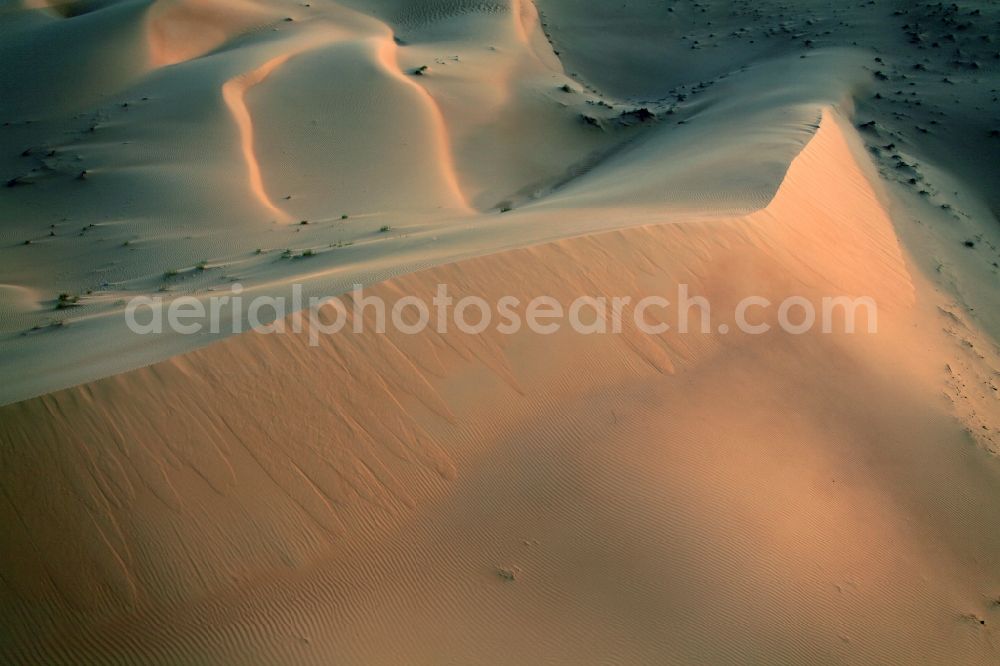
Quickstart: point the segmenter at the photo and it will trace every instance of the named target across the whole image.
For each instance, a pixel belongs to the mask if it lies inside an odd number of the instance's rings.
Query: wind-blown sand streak
[[[417,91],[432,115],[438,148],[433,161],[442,170],[449,193],[455,200],[458,210],[472,211],[462,191],[457,174],[450,144],[448,127],[435,99],[421,86],[415,82],[402,71],[398,62],[398,48],[395,42],[391,39],[380,39],[377,49],[377,62],[392,76],[402,84],[408,86]]]
[[[281,221],[286,222],[290,219],[288,215],[274,204],[268,195],[262,179],[260,167],[255,153],[253,121],[245,102],[245,97],[248,90],[260,83],[289,59],[293,55],[286,53],[271,59],[255,69],[228,81],[222,88],[222,95],[232,114],[240,135],[240,143],[247,171],[250,190],[255,198]]]

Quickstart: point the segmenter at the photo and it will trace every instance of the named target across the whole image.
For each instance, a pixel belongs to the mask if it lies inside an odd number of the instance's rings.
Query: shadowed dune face
[[[428,661],[455,654],[488,661],[501,649],[513,661],[921,661],[992,662],[994,627],[977,624],[1000,580],[991,566],[1000,514],[988,499],[998,480],[997,462],[969,443],[938,397],[938,377],[913,352],[947,354],[937,337],[912,325],[924,315],[890,221],[834,114],[826,112],[817,134],[793,163],[770,206],[746,217],[626,230],[502,253],[397,278],[373,290],[391,303],[406,294],[430,300],[438,283],[449,283],[455,296],[552,295],[565,305],[578,296],[673,294],[682,281],[725,313],[746,292],[778,301],[787,295],[867,294],[879,303],[879,335],[643,335],[631,324],[619,335],[385,334],[338,334],[312,349],[303,335],[244,335],[158,365],[0,409],[2,509],[13,528],[1,552],[6,656],[55,662],[75,658],[174,663],[260,659],[302,663]]]
[[[48,10],[64,18],[71,18],[83,12],[88,3],[77,0],[24,0],[24,6],[28,9],[35,9]]]
[[[348,0],[344,4],[377,16],[388,22],[404,26],[427,24],[475,13],[490,14],[508,13],[512,6],[518,4],[518,0],[430,0],[418,6],[406,0]]]

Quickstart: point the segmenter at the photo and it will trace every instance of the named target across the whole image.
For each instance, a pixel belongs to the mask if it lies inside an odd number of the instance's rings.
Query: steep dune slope
[[[993,663],[997,658],[998,461],[970,438],[942,398],[943,364],[953,353],[928,283],[911,272],[871,177],[841,120],[826,110],[817,133],[795,160],[769,207],[746,217],[627,229],[492,255],[393,279],[373,289],[391,303],[404,294],[430,299],[441,282],[457,296],[552,295],[565,305],[580,295],[673,296],[680,282],[713,302],[711,332],[680,334],[670,313],[654,315],[676,326],[662,335],[644,335],[627,320],[620,335],[451,334],[337,334],[310,348],[307,336],[246,334],[154,366],[0,409],[4,522],[13,527],[0,553],[4,658],[39,663],[105,660],[129,663],[293,662],[298,663],[621,662]],[[779,302],[787,296],[868,295],[879,304],[877,334],[720,334],[736,300],[749,293]],[[773,308],[758,317],[775,326]]]

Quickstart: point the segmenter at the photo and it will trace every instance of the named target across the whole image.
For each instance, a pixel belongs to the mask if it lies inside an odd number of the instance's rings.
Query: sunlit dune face
[[[265,10],[253,3],[245,0],[173,0],[166,2],[162,0],[153,5],[149,11],[147,24],[150,60],[154,68],[167,66],[196,58],[212,51],[250,28],[270,22],[272,19]]]

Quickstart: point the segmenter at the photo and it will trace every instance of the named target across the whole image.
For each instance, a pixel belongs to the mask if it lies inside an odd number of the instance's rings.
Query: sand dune
[[[148,12],[147,25],[151,66],[155,68],[163,67],[194,59],[210,52],[255,28],[261,28],[274,22],[274,15],[264,4],[248,0],[235,0],[220,3],[209,0],[186,0],[172,3],[154,3]]]
[[[629,0],[621,5],[557,0],[272,0],[20,0],[0,6],[0,342],[0,662],[21,664],[662,663],[994,664],[1000,660],[1000,391],[996,127],[995,6],[976,6]],[[302,332],[139,336],[128,330],[122,311],[133,295],[211,299],[236,283],[251,296],[342,295],[358,282],[391,305],[408,296],[430,302],[441,283],[458,297],[554,297],[565,309],[579,296],[674,297],[680,284],[712,303],[710,331],[680,334],[678,312],[653,307],[647,317],[671,329],[651,335],[626,316],[620,334],[389,331],[327,336]],[[774,307],[754,310],[767,335],[741,333],[732,312],[750,294],[777,304],[788,298],[869,297],[877,303],[877,334],[845,334],[845,314],[834,312],[832,332],[783,333]]]
[[[940,365],[914,361],[949,355],[945,338],[915,323],[928,316],[914,300],[916,284],[868,176],[850,151],[841,122],[828,110],[818,132],[792,166],[769,207],[748,217],[629,230],[507,252],[402,277],[376,288],[385,298],[431,294],[439,281],[485,297],[550,293],[567,303],[578,295],[668,293],[681,280],[723,304],[751,284],[764,296],[822,293],[872,294],[880,302],[880,336],[645,336],[631,329],[621,336],[339,335],[312,350],[303,336],[244,335],[168,362],[3,409],[5,507],[14,529],[3,554],[8,657],[57,663],[78,658],[177,663],[289,659],[299,662],[432,662],[459,653],[474,661],[914,661],[988,663],[997,657],[991,642],[995,578],[997,460],[970,443],[939,397]],[[182,431],[170,424],[184,413]]]

